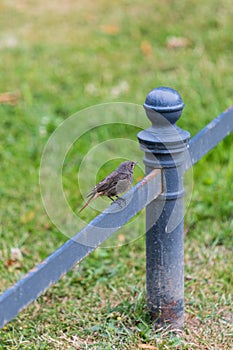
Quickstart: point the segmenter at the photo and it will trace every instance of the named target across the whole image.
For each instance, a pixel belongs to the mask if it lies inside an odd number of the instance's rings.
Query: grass
[[[67,1],[63,5],[51,0],[48,4],[27,0],[21,1],[18,5],[6,0],[0,4],[1,93],[9,92],[17,95],[14,104],[0,104],[0,192],[1,196],[0,259],[1,292],[14,283],[67,239],[51,222],[42,206],[38,181],[40,161],[44,147],[51,134],[62,121],[83,108],[106,102],[128,102],[142,105],[148,91],[157,86],[166,85],[179,90],[185,102],[185,108],[179,126],[190,131],[192,136],[232,103],[233,70],[232,65],[232,6],[230,0],[222,2],[212,0],[147,2],[122,0],[115,2]],[[223,349],[230,349],[232,345],[232,256],[233,208],[232,193],[233,149],[231,135],[193,167],[194,185],[192,199],[185,217],[185,274],[186,322],[184,332],[173,334],[166,330],[154,332],[146,310],[145,299],[145,275],[144,214],[116,234],[113,240],[119,246],[139,232],[139,238],[118,248],[98,249],[0,331],[0,349]],[[86,153],[104,141],[120,137],[136,142],[137,125],[132,127],[123,125],[102,126],[82,136],[69,151],[64,164],[63,185],[71,207],[75,209],[82,200],[77,183],[77,172]],[[114,162],[101,163],[105,157],[122,158],[122,149],[112,143],[96,161],[102,164],[96,177],[100,177],[114,166]],[[141,153],[127,143],[126,149],[131,157],[142,157]],[[94,184],[89,174],[84,178],[85,190]],[[95,214],[88,209],[82,216],[87,222]],[[12,260],[12,248],[19,248],[20,253]],[[186,38],[174,48],[174,38]],[[93,122],[91,112],[86,122],[89,129]],[[138,170],[137,179],[143,174]]]

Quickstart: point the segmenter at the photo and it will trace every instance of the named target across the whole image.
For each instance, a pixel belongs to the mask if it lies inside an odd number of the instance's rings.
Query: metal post
[[[147,173],[156,168],[162,169],[162,182],[163,190],[161,195],[157,199],[152,201],[146,208],[146,268],[147,280],[146,284],[147,294],[147,306],[156,327],[161,327],[182,328],[184,320],[184,290],[183,231],[183,198],[184,194],[183,181],[183,176],[186,159],[187,146],[190,136],[188,132],[177,127],[175,123],[180,118],[184,104],[181,97],[178,92],[170,88],[164,87],[160,87],[151,91],[147,96],[144,105],[145,110],[148,117],[152,123],[152,126],[146,130],[139,132],[138,137],[141,148],[145,152],[144,161]]]

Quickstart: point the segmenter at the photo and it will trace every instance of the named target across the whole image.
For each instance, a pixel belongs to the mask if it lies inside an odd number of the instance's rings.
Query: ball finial
[[[149,92],[144,103],[144,107],[146,111],[149,118],[151,119],[151,111],[155,111],[163,115],[163,117],[167,119],[171,124],[175,124],[178,119],[180,118],[182,111],[184,107],[184,103],[179,93],[175,90],[171,88],[167,87],[158,87]]]

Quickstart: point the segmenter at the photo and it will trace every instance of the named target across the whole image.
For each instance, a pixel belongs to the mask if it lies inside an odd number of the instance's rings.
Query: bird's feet
[[[126,205],[126,199],[118,196],[117,197],[116,201],[115,199],[113,203],[117,203],[121,208]]]

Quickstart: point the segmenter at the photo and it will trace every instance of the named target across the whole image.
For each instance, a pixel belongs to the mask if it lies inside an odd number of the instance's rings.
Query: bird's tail
[[[87,207],[91,201],[95,199],[100,196],[100,193],[96,192],[97,193],[91,193],[86,196],[89,196],[90,198],[88,200],[81,208],[78,212],[79,213]]]

